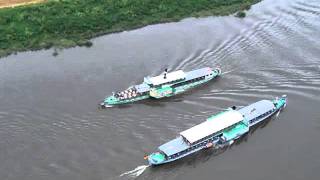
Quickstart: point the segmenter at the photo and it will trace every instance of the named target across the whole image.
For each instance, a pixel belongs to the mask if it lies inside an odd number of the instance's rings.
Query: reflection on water
[[[200,179],[235,179],[317,179],[316,172],[320,167],[318,144],[320,122],[318,108],[320,101],[320,48],[320,20],[320,3],[316,0],[265,0],[253,6],[245,19],[230,17],[189,18],[180,22],[154,25],[131,31],[103,36],[95,39],[93,47],[89,48],[78,47],[64,50],[56,57],[52,56],[52,50],[21,53],[0,59],[0,161],[0,174],[3,179],[86,179],[112,179],[116,178],[159,179]],[[286,109],[278,116],[261,125],[245,138],[220,152],[205,151],[170,164],[156,168],[146,168],[143,155],[149,153],[161,144],[175,137],[179,132],[203,121],[210,115],[233,105],[242,106],[265,98],[269,99],[284,94],[288,95],[289,103]],[[222,77],[211,83],[175,97],[158,100],[148,100],[120,107],[99,110],[98,103],[107,95],[114,91],[142,81],[145,75],[158,75],[165,68],[172,70],[182,69],[187,71],[205,66],[220,67],[224,73]],[[132,173],[139,176],[120,175],[130,169],[135,169]]]

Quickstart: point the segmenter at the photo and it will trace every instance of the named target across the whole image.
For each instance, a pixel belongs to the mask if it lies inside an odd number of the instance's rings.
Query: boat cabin
[[[186,78],[186,74],[181,70],[180,70],[173,72],[169,73],[165,73],[165,74],[153,77],[145,77],[143,81],[152,87],[160,86],[161,85],[176,82],[183,80]]]
[[[249,124],[251,126],[259,122],[260,119],[261,121],[261,118],[265,117],[271,114],[276,108],[273,102],[269,100],[262,100],[245,107],[238,110],[244,117]]]
[[[209,136],[214,134],[237,123],[244,120],[243,116],[238,111],[230,110],[223,113],[221,113],[211,118],[208,118],[208,120],[189,129],[182,132],[180,132],[180,135],[186,139],[190,144],[193,144],[201,141]]]
[[[206,77],[214,75],[213,74],[213,72],[211,68],[210,67],[206,67],[204,68],[203,68],[187,72],[186,74],[186,78],[181,82],[179,82],[173,85],[172,87],[176,87],[185,85],[199,81],[204,80]]]
[[[179,156],[187,155],[187,154],[197,150],[200,148],[205,147],[208,143],[217,142],[222,135],[224,135],[225,130],[230,131],[226,138],[231,137],[232,134],[231,130],[235,127],[237,127],[237,133],[241,130],[242,126],[245,126],[244,132],[249,128],[243,123],[243,117],[239,112],[232,110],[220,113],[209,118],[204,122],[191,128],[180,133],[180,136],[162,145],[158,148],[160,153],[166,156],[167,159],[173,159]]]
[[[211,68],[209,67],[204,67],[206,68],[196,69],[198,70],[189,71],[186,76],[186,80],[185,78],[186,81],[191,80],[198,78],[205,78],[206,76],[213,75],[213,72]]]
[[[162,152],[167,156],[171,156],[179,152],[181,152],[189,148],[190,147],[183,138],[184,137],[180,136],[160,146],[158,149]]]

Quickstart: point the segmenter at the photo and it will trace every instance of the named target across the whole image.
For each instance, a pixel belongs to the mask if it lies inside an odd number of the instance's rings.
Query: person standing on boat
[[[164,79],[166,79],[167,78],[167,74],[168,70],[166,67],[164,74]]]

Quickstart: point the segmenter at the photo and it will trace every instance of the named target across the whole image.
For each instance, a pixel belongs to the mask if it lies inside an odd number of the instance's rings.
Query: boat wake
[[[121,174],[120,177],[126,176],[134,178],[139,176],[151,165],[143,165],[139,166],[134,169],[130,171],[128,171],[126,172]]]
[[[276,115],[276,117],[277,119],[280,113],[280,110],[279,110]]]
[[[236,68],[232,69],[232,70],[221,73],[221,75],[224,75],[235,71],[240,68]]]
[[[105,108],[111,108],[115,106],[109,105],[104,105]]]

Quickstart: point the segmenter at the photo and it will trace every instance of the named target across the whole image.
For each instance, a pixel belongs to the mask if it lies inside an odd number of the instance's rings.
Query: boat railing
[[[249,124],[253,124],[254,123],[260,119],[274,112],[276,110],[272,109],[274,110],[270,110],[265,113],[258,116],[250,120],[249,119]]]
[[[177,158],[189,152],[196,150],[196,149],[205,148],[208,143],[212,143],[217,140],[218,140],[218,137],[212,137],[208,138],[209,139],[203,141],[196,144],[194,144],[189,148],[180,152],[174,154],[170,156],[168,156],[168,159],[172,159]]]
[[[192,146],[187,149],[180,152],[178,152],[170,156],[168,156],[168,159],[174,159],[179,157],[189,152],[196,150],[196,149],[207,148],[207,144],[209,143],[213,143],[213,145],[216,143],[225,143],[225,141],[223,138],[223,133],[221,133],[227,129],[231,128],[242,122],[242,121],[240,122],[235,124],[231,126],[227,127],[220,131],[209,136],[203,138],[195,142],[190,145]]]
[[[182,82],[172,85],[172,87],[176,87],[181,86],[195,82],[200,81],[205,79],[205,76],[203,76],[193,79],[191,79],[187,81]]]

